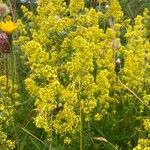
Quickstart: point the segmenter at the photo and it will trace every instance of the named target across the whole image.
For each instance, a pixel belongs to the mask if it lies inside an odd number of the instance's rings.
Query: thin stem
[[[121,82],[120,78],[119,80],[120,84],[133,94],[140,102],[143,102],[143,100],[133,91],[127,86]],[[150,107],[146,105],[144,106],[148,107],[150,110]]]
[[[9,0],[7,0],[10,8],[10,11],[12,15],[13,21],[16,21],[16,0],[13,0],[12,2]]]
[[[51,129],[50,134],[50,141],[49,150],[52,150],[53,148],[52,142],[53,140],[53,134],[52,130],[53,126],[52,128],[52,123],[50,125]],[[50,122],[52,122],[53,119],[53,114],[51,114],[50,120],[51,118]]]
[[[118,148],[108,141],[107,143],[108,143],[116,150],[118,150]]]
[[[47,146],[45,143],[36,136],[34,135],[30,132],[24,128],[22,127],[21,129],[27,133],[40,142],[44,145]]]
[[[9,77],[8,68],[8,64],[7,60],[8,62],[7,55],[6,53],[5,58],[5,67],[6,81],[6,95],[8,95],[9,94],[8,89],[8,82],[9,78],[8,80]]]
[[[83,131],[82,118],[82,106],[81,105],[83,104],[80,104],[80,150],[83,150]]]
[[[81,95],[81,82],[80,84],[81,80],[81,76],[80,78],[79,85],[79,93],[80,107],[80,150],[83,150],[83,124],[82,120],[83,122],[82,118],[82,114],[83,104],[80,97]]]

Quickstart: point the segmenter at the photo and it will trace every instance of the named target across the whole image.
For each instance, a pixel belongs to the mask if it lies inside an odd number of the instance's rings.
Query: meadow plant
[[[125,149],[130,149],[134,147],[139,150],[145,149],[149,149],[149,141],[146,133],[149,128],[149,118],[143,121],[144,117],[149,115],[149,110],[150,94],[149,90],[150,84],[149,76],[150,58],[150,42],[147,36],[148,30],[146,25],[149,20],[149,12],[146,8],[143,15],[138,15],[134,20],[134,24],[131,25],[130,19],[125,19],[118,0],[99,1],[98,6],[106,5],[105,11],[101,11],[101,9],[87,8],[83,0],[70,0],[69,5],[62,0],[39,0],[35,14],[22,5],[22,11],[24,15],[23,21],[19,20],[17,22],[18,26],[17,30],[19,37],[12,42],[22,53],[21,59],[29,70],[24,81],[26,89],[30,97],[34,98],[34,105],[36,112],[34,119],[34,123],[37,128],[43,129],[47,136],[49,148],[55,148],[61,145],[65,149],[78,149],[82,150],[88,148],[97,149],[106,147],[102,144],[95,144],[93,140],[94,136],[98,135],[103,137],[100,139],[111,139],[103,141],[114,147],[114,144]],[[144,125],[144,132],[143,137],[140,137],[141,130],[138,129]],[[86,140],[90,142],[90,144],[86,144]],[[108,125],[108,133],[106,130]],[[105,26],[102,22],[105,21]],[[121,135],[120,130],[123,130]]]

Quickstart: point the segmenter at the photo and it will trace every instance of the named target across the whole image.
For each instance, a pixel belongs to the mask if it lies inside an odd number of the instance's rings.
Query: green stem
[[[52,122],[50,125],[51,130],[50,133],[50,138],[49,136],[50,140],[49,150],[52,150],[53,148],[52,141],[53,143],[53,134],[52,130],[53,126],[52,128]],[[53,114],[51,114],[50,121],[51,123],[53,120]]]
[[[82,106],[80,106],[80,150],[83,150],[83,130],[82,117]]]
[[[107,142],[116,150],[118,150],[118,148],[112,144],[113,143]]]
[[[80,150],[83,150],[83,122],[81,121],[83,121],[82,117],[83,119],[82,113],[83,105],[80,95],[81,97],[81,76],[80,74],[79,87],[79,95],[80,109]]]
[[[6,73],[5,71],[6,77],[6,95],[8,95],[9,94],[8,89],[8,80],[9,76],[8,71],[8,64],[7,60],[8,62],[7,55],[6,53],[5,56],[5,69]]]

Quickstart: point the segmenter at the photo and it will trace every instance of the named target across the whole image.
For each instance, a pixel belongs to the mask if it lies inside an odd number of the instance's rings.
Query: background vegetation
[[[1,69],[0,74],[0,149],[5,150],[9,149],[24,150],[84,150],[88,149],[97,150],[111,150],[115,149],[122,150],[150,150],[150,117],[150,94],[149,90],[150,86],[150,35],[150,13],[149,15],[150,4],[149,0],[102,0],[98,1],[94,0],[66,0],[65,2],[61,0],[42,0],[38,3],[33,1],[23,2],[15,0],[7,0],[3,1],[10,7],[10,13],[1,19],[1,21],[10,19],[17,24],[17,29],[10,37],[11,51],[6,54],[1,51],[0,60]]]

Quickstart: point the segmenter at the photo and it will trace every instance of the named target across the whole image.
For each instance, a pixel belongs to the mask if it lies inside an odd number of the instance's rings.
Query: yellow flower
[[[11,34],[17,27],[15,23],[11,21],[5,21],[7,22],[2,21],[4,22],[0,22],[0,29],[4,32],[8,34]]]

